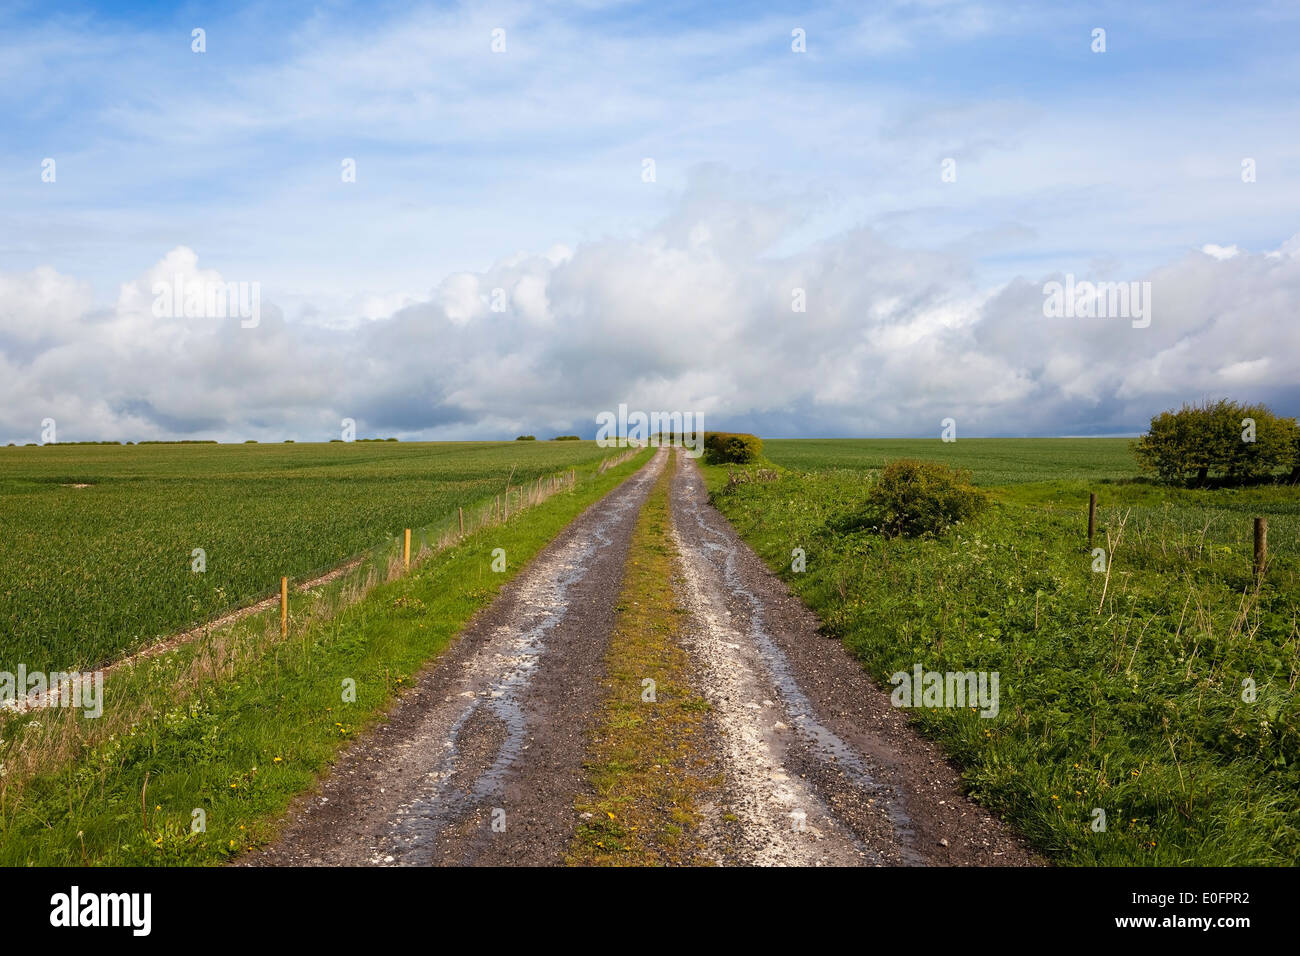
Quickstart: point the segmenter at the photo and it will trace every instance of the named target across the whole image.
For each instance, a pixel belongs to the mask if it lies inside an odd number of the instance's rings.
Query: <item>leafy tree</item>
[[[1180,410],[1163,412],[1152,419],[1149,431],[1135,443],[1134,452],[1140,467],[1166,481],[1192,481],[1203,484],[1213,478],[1229,483],[1239,483],[1272,475],[1281,468],[1300,466],[1300,432],[1295,419],[1279,417],[1264,405],[1246,405],[1225,399],[1198,405],[1184,404]]]

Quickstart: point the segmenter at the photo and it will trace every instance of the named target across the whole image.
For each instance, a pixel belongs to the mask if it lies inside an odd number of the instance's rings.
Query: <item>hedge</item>
[[[704,446],[707,458],[712,463],[748,463],[760,459],[763,443],[756,435],[741,433],[706,432],[704,438]]]

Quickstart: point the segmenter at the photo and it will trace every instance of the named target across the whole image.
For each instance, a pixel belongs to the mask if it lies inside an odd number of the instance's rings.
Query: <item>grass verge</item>
[[[1300,559],[1300,494],[1284,486],[1212,490],[1167,489],[1145,482],[1040,481],[988,486],[994,504],[982,515],[936,538],[886,540],[869,532],[842,532],[844,518],[862,509],[874,474],[866,467],[845,470],[842,456],[802,471],[749,470],[751,480],[729,479],[727,468],[705,467],[715,503],[749,543],[886,689],[898,671],[999,672],[1000,712],[989,720],[966,708],[916,708],[909,715],[961,766],[969,793],[1022,830],[1036,848],[1061,863],[1091,865],[1286,865],[1300,858]],[[1257,587],[1252,572],[1251,515],[1268,516],[1272,551],[1267,578]],[[1098,561],[1085,540],[1088,490],[1099,491]],[[806,572],[792,570],[792,549],[806,550]],[[1055,454],[1061,444],[1046,443],[1044,455]]]

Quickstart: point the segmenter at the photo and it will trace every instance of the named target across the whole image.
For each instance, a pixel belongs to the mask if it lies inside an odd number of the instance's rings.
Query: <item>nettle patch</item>
[[[887,538],[900,537],[937,536],[956,524],[973,517],[987,506],[987,496],[971,484],[969,471],[951,468],[943,464],[912,459],[900,459],[887,465],[871,488],[864,507],[841,520],[842,530],[875,530]]]

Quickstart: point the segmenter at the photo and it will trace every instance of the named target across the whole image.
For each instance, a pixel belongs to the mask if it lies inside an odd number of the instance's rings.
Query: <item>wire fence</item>
[[[516,484],[509,477],[502,493],[472,502],[419,527],[412,528],[337,560],[286,576],[289,591],[302,594],[348,576],[361,580],[374,577],[381,581],[391,580],[430,557],[488,528],[504,524],[561,492],[576,490],[580,483],[591,481],[627,461],[642,449],[634,448],[622,454],[603,457],[595,469],[574,467]],[[89,670],[110,669],[123,663],[164,653],[179,645],[282,603],[281,584],[277,579],[264,590],[244,595],[177,632],[161,635],[132,652],[103,659]],[[409,532],[409,553],[406,537]]]

